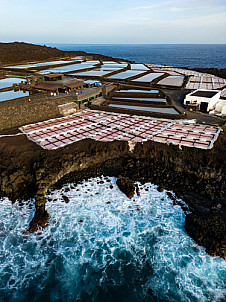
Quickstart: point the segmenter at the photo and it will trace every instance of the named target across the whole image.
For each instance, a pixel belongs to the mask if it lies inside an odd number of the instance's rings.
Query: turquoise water
[[[63,189],[50,192],[48,202],[46,207],[50,216],[49,226],[42,231],[32,234],[23,234],[34,214],[34,200],[21,207],[17,201],[13,206],[6,198],[0,199],[0,213],[1,217],[0,226],[0,301],[80,301],[117,302],[158,301],[212,301],[223,302],[226,298],[226,263],[223,259],[211,257],[186,234],[184,227],[185,215],[179,206],[175,206],[165,192],[159,193],[154,185],[149,183],[144,185],[138,183],[140,195],[130,200],[117,187],[115,178],[104,179],[97,178],[82,182],[76,187],[67,184]],[[66,195],[70,199],[69,203],[62,202],[62,195]]]

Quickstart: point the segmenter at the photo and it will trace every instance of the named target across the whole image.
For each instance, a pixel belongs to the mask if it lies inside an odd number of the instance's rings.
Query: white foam
[[[144,185],[138,184],[140,195],[136,195],[130,200],[118,189],[115,178],[110,178],[110,183],[104,178],[96,178],[83,182],[75,187],[71,184],[65,186],[61,189],[50,192],[47,197],[50,201],[45,205],[50,217],[49,225],[42,232],[31,234],[23,234],[34,214],[34,206],[31,200],[31,209],[20,207],[17,203],[13,205],[5,198],[0,203],[1,225],[1,243],[0,290],[10,295],[10,301],[19,300],[19,295],[25,295],[33,285],[38,292],[46,291],[50,280],[54,280],[49,289],[52,297],[59,295],[68,301],[73,301],[81,297],[82,292],[92,294],[94,301],[98,301],[98,289],[116,288],[121,284],[132,284],[132,289],[127,294],[136,297],[147,297],[150,287],[155,296],[164,301],[222,301],[225,294],[226,263],[223,259],[211,257],[186,234],[184,227],[185,215],[179,206],[174,206],[166,192],[159,193],[154,185],[149,183]],[[62,195],[68,196],[70,203],[64,203]]]

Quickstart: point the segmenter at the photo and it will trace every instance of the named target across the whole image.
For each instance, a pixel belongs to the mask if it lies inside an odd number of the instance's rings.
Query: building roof
[[[37,85],[33,86],[33,88],[41,90],[54,91],[55,91],[60,88],[63,88],[63,84],[57,83],[47,83],[43,82],[45,83],[41,83]]]
[[[220,91],[213,91],[203,90],[199,90],[191,94],[191,96],[203,97],[207,98],[211,98],[219,92]]]
[[[84,82],[82,81],[72,81],[74,82],[70,82],[64,83],[64,86],[71,89],[83,86],[84,84]]]
[[[64,75],[57,73],[52,73],[48,74],[43,74],[44,77],[51,78],[56,78],[61,77]]]

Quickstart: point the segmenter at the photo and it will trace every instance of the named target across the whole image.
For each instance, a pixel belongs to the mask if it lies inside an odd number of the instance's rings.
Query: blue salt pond
[[[112,107],[124,109],[140,111],[144,111],[151,112],[167,114],[178,114],[180,113],[173,108],[166,108],[148,107],[137,106],[127,105],[110,104],[107,106]]]
[[[127,70],[127,71],[116,74],[109,77],[109,79],[126,79],[131,77],[136,76],[140,74],[141,74],[142,76],[143,72],[139,70],[140,71],[136,70]]]
[[[89,60],[91,61],[82,62],[82,64],[94,64],[92,65],[100,64],[100,61],[98,60]]]
[[[140,101],[151,102],[155,102],[166,103],[166,99],[160,98],[142,98],[136,97],[138,98],[132,97],[114,97],[116,96],[112,97],[112,99],[126,100],[131,101],[129,100],[136,101]]]
[[[174,206],[172,201],[165,192],[158,193],[156,186],[149,183],[142,185],[138,183],[140,195],[130,200],[118,189],[115,178],[109,178],[110,182],[103,178],[95,178],[83,182],[76,187],[70,184],[61,189],[50,192],[48,196],[49,200],[46,206],[50,216],[49,225],[42,231],[32,234],[23,234],[34,214],[34,200],[25,203],[23,207],[17,202],[12,205],[7,198],[0,199],[0,301],[89,301],[108,302],[166,301],[223,302],[226,298],[226,261],[220,258],[211,257],[188,236],[184,228],[185,215],[179,206]],[[69,198],[69,203],[62,202],[62,194]]]
[[[128,66],[128,64],[126,63],[104,63],[102,66],[102,68],[124,68]]]
[[[18,98],[29,96],[29,92],[28,91],[24,92],[20,90],[18,91],[11,90],[9,91],[0,92],[0,102],[2,102],[8,100],[12,100]]]
[[[35,64],[26,64],[22,65],[16,65],[3,67],[6,68],[21,69],[24,69],[34,67],[37,65]]]
[[[119,91],[116,92],[131,93],[159,93],[159,90],[137,90],[133,89],[129,90],[123,90],[123,89]]]
[[[103,63],[104,65],[109,64],[119,64],[115,61],[103,61]]]
[[[87,63],[79,63],[75,64],[72,64],[64,66],[58,67],[47,69],[46,70],[46,71],[53,72],[67,72],[83,69],[92,68],[96,65],[88,63]]]
[[[148,67],[143,64],[131,64],[130,63],[131,69],[138,70],[146,70],[146,71],[150,70]]]
[[[84,72],[73,73],[70,75],[73,75],[77,77],[80,76],[93,76],[100,77],[104,76],[113,72],[112,70],[102,69],[94,69],[96,70],[92,70]]]
[[[132,81],[143,82],[151,82],[155,79],[163,75],[165,73],[151,73],[146,75],[145,75],[134,80]]]
[[[32,68],[38,67],[59,64],[59,65],[62,64],[68,63],[72,62],[70,60],[68,61],[62,60],[57,60],[59,61],[42,62],[38,63],[26,64],[22,65],[6,66],[5,68],[22,69],[30,68],[34,67]]]
[[[52,65],[59,64],[59,65],[62,64],[70,63],[72,61],[59,60],[57,61],[43,62],[35,64],[35,66],[39,67],[44,66]]]
[[[25,79],[23,78],[4,78],[6,79],[1,79],[0,82],[0,89],[1,89],[5,88],[10,87],[14,84],[18,84],[22,82],[20,81],[25,81]]]

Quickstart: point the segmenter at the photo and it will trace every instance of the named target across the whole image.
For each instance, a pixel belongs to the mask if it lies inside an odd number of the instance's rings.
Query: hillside
[[[56,48],[49,47],[45,46],[37,45],[21,42],[14,42],[12,43],[0,43],[0,64],[24,63],[25,62],[37,61],[55,59],[66,57],[77,56],[83,56],[88,54],[81,51],[63,51]],[[94,59],[113,59],[107,56],[96,54],[91,54]]]

